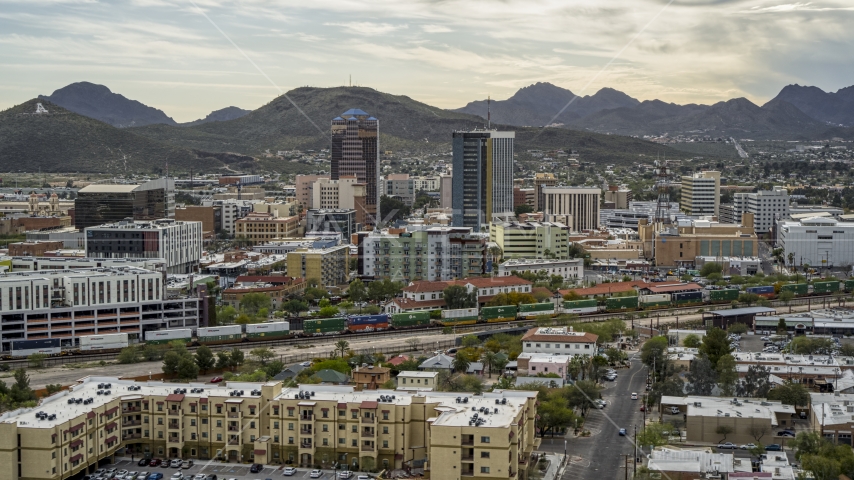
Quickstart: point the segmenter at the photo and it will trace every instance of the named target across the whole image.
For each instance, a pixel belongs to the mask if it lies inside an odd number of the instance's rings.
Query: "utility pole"
[[[634,450],[635,448],[633,463],[633,477],[636,477],[637,469],[638,452],[637,437],[637,427],[635,424],[634,429]]]
[[[625,470],[625,480],[628,480],[628,472],[629,470],[627,462],[628,462],[628,458],[630,455],[628,454],[624,454],[620,456],[623,456],[624,458],[624,464],[623,466]]]

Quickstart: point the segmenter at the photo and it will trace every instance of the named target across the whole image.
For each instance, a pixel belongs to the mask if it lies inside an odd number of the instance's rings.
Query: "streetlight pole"
[[[634,464],[633,476],[636,476],[637,470],[638,451],[637,438],[637,427],[635,424],[634,429],[634,449],[635,449],[633,462]]]

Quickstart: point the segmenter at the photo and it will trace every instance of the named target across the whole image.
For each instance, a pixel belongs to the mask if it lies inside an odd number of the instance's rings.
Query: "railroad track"
[[[214,352],[239,348],[243,350],[261,347],[278,347],[310,344],[315,345],[330,345],[342,340],[378,337],[389,338],[427,334],[428,335],[441,335],[446,326],[429,326],[420,328],[360,333],[350,333],[309,337],[304,337],[222,344],[207,345]],[[732,309],[732,304],[703,304],[690,306],[662,309],[590,314],[581,315],[572,324],[598,322],[616,318],[626,321],[635,321],[639,327],[649,320],[695,314],[701,309],[705,312]],[[537,321],[524,319],[507,322],[488,323],[455,326],[452,330],[457,334],[480,333],[492,330],[503,330],[509,326],[514,327],[534,326]],[[119,353],[81,354],[47,358],[43,363],[46,367],[66,364],[115,360]],[[824,307],[838,305],[843,298],[832,295],[795,298],[789,302],[788,306],[815,305]],[[30,365],[27,359],[1,360],[0,365],[6,365],[11,369],[26,368]],[[782,301],[772,300],[771,307],[787,307]],[[193,353],[199,346],[191,346],[187,349]]]

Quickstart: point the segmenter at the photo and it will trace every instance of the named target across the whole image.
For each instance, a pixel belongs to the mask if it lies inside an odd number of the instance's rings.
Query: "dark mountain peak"
[[[207,115],[205,118],[181,124],[181,126],[191,126],[211,122],[232,120],[243,116],[251,112],[251,110],[245,110],[234,106],[230,106],[222,109],[216,110]]]
[[[815,86],[802,86],[795,84],[784,87],[773,100],[783,100],[791,104],[814,119],[831,124],[854,125],[854,86],[842,88],[835,92],[827,92]]]
[[[96,119],[117,127],[138,126],[156,123],[176,125],[175,121],[159,109],[147,106],[138,101],[129,99],[120,94],[114,93],[106,86],[83,81],[70,84],[53,92],[51,96],[40,96],[73,112]]]

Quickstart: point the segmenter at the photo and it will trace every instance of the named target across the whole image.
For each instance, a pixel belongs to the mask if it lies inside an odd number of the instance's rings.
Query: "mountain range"
[[[540,125],[561,124],[565,127],[626,135],[648,135],[698,133],[719,136],[802,139],[823,138],[827,136],[853,135],[849,128],[834,128],[854,125],[854,86],[827,93],[816,87],[793,85],[786,86],[775,98],[759,106],[742,97],[709,105],[665,103],[659,100],[640,101],[611,88],[604,88],[590,96],[577,96],[569,90],[547,83],[537,83],[519,90],[507,100],[489,102],[489,114],[493,122],[514,125]],[[487,101],[476,101],[454,111],[487,117]]]
[[[452,130],[483,127],[485,122],[478,116],[436,108],[401,95],[394,95],[363,87],[303,88],[295,89],[238,118],[188,124],[159,123],[121,128],[82,113],[98,111],[96,107],[66,94],[63,101],[81,112],[54,103],[46,97],[33,99],[0,113],[0,170],[13,171],[22,169],[61,172],[75,171],[113,173],[162,171],[168,163],[171,172],[182,171],[209,172],[266,170],[284,173],[307,173],[317,170],[317,166],[270,157],[265,153],[293,149],[329,148],[329,127],[331,119],[351,108],[360,108],[380,119],[380,142],[383,150],[435,153],[449,151]],[[665,151],[676,157],[678,153],[660,145],[629,137],[559,128],[514,127],[506,125],[494,127],[516,131],[516,149],[574,149],[587,161],[626,165],[636,162],[640,154],[650,157]],[[108,89],[109,95],[95,96],[106,104],[117,100]],[[42,103],[48,113],[37,113],[37,103]],[[135,111],[156,115],[151,109]],[[134,118],[143,119],[141,113]]]
[[[145,105],[138,101],[129,99],[120,94],[113,93],[108,87],[87,82],[76,82],[54,91],[50,96],[40,95],[40,99],[45,100],[71,111],[109,124],[121,128],[157,124],[190,126],[215,121],[225,121],[235,119],[248,113],[250,111],[231,106],[209,113],[205,118],[182,124],[178,123],[161,110]]]

